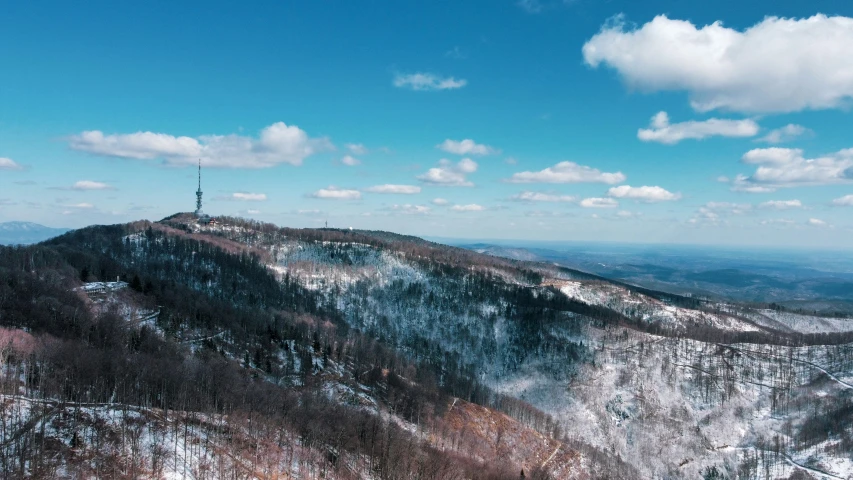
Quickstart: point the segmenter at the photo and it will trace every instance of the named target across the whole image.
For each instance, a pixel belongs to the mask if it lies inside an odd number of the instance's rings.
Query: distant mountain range
[[[71,229],[63,228],[53,228],[30,222],[13,221],[11,222],[0,223],[0,245],[33,244],[58,236],[69,231]]]

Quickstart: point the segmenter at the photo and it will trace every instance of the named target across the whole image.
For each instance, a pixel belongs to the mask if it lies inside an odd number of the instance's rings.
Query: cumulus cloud
[[[802,204],[800,200],[795,199],[793,200],[780,200],[768,201],[764,202],[759,205],[760,208],[782,210],[788,209],[801,208]]]
[[[417,177],[418,180],[428,184],[440,186],[451,186],[470,187],[475,184],[467,180],[467,175],[476,171],[478,167],[477,163],[470,159],[464,158],[455,164],[447,159],[440,159],[438,167],[431,168],[425,173]]]
[[[402,205],[393,205],[390,209],[398,213],[406,215],[428,215],[431,210],[430,207],[419,205],[406,204]]]
[[[733,120],[712,118],[702,121],[689,121],[671,124],[667,112],[661,111],[652,117],[649,129],[639,129],[637,135],[640,140],[648,142],[652,141],[672,145],[686,139],[703,139],[713,136],[736,137],[751,137],[757,134],[760,127],[756,122],[750,119]]]
[[[751,182],[748,176],[742,175],[737,175],[731,182],[731,191],[746,193],[771,193],[777,190],[775,186],[759,185]]]
[[[252,215],[256,215],[261,213],[261,211],[254,209],[247,209],[246,212],[247,214]]]
[[[524,216],[529,217],[563,217],[572,216],[572,214],[565,212],[554,211],[534,210],[530,210],[532,211],[527,211],[523,213]]]
[[[471,139],[464,139],[460,141],[447,139],[436,147],[446,152],[458,155],[486,155],[500,153],[500,150],[484,144],[478,144]]]
[[[729,202],[708,202],[702,207],[714,211],[722,211],[736,215],[740,215],[752,210],[753,206],[750,204],[745,204]]]
[[[356,166],[361,164],[361,161],[354,157],[350,155],[345,155],[345,156],[341,158],[341,162],[343,165],[350,166]]]
[[[317,209],[300,209],[298,210],[290,212],[293,213],[297,215],[314,216],[320,215],[324,215],[325,213],[324,211]]]
[[[716,225],[720,223],[726,222],[726,217],[737,215],[742,215],[752,211],[754,205],[746,203],[718,202],[711,201],[700,207],[688,221],[690,224],[709,224]]]
[[[23,170],[23,167],[11,159],[10,158],[0,157],[0,170]]]
[[[525,191],[510,197],[510,200],[525,202],[573,202],[577,200],[577,198],[573,196],[529,191]]]
[[[463,79],[457,79],[453,77],[444,77],[431,73],[415,73],[407,74],[397,73],[393,80],[393,86],[400,88],[406,88],[417,91],[428,91],[449,90],[462,88],[467,84],[467,80]]]
[[[93,181],[89,180],[82,180],[75,183],[70,189],[83,191],[92,190],[111,190],[115,188],[102,182]]]
[[[835,206],[853,206],[853,193],[833,200],[831,204]]]
[[[300,166],[304,159],[316,153],[333,149],[331,142],[325,138],[310,138],[307,133],[296,126],[289,126],[282,122],[277,122],[263,129],[258,138],[236,135],[205,135],[195,138],[184,136],[178,137],[163,133],[139,132],[128,134],[105,134],[100,131],[85,131],[68,139],[70,148],[98,155],[141,160],[161,159],[168,165],[179,166],[196,165],[200,159],[203,166],[225,168],[267,168],[283,163]]]
[[[365,189],[366,192],[385,194],[415,194],[420,193],[422,187],[410,185],[385,184],[383,185],[377,185]]]
[[[619,206],[619,202],[611,198],[603,198],[594,197],[590,198],[586,198],[581,201],[580,205],[585,208],[615,208]]]
[[[672,193],[661,187],[657,186],[650,186],[632,187],[629,185],[621,185],[623,186],[613,187],[608,190],[608,196],[618,198],[632,199],[643,202],[650,203],[679,200],[681,197],[681,193]]]
[[[630,87],[648,91],[675,90],[688,92],[692,107],[701,112],[717,109],[748,112],[789,112],[811,109],[839,108],[848,104],[853,94],[853,55],[849,46],[853,44],[853,19],[841,16],[818,15],[803,19],[767,17],[757,24],[742,31],[726,27],[719,21],[699,28],[689,21],[677,20],[661,15],[638,28],[630,28],[622,18],[618,17],[604,25],[599,33],[586,42],[582,49],[585,62],[594,68],[605,64],[616,70]]]
[[[830,225],[826,222],[820,219],[815,218],[811,218],[806,221],[807,225],[818,227],[826,227]]]
[[[600,170],[568,161],[565,161],[537,172],[531,171],[520,172],[512,175],[507,181],[510,183],[600,183],[613,184],[620,183],[626,180],[626,176],[620,172],[611,173],[601,172]]]
[[[350,153],[354,155],[365,155],[368,151],[367,147],[362,144],[348,143],[344,145]]]
[[[615,215],[617,218],[628,219],[637,218],[642,216],[642,213],[638,212],[634,212],[623,210],[616,212]]]
[[[267,195],[262,193],[235,192],[230,195],[219,196],[215,198],[218,200],[223,200],[246,201],[263,201],[267,200]]]
[[[533,14],[541,13],[543,9],[543,6],[539,0],[519,0],[516,4],[523,10],[528,13]]]
[[[796,223],[794,220],[781,218],[779,219],[767,219],[760,222],[761,225],[769,225],[788,226],[792,225]]]
[[[448,200],[441,198],[436,198],[431,201],[434,205],[438,205],[441,206],[448,205],[450,202]]]
[[[454,205],[450,210],[461,212],[469,212],[482,211],[486,208],[477,204],[468,204],[466,205]]]
[[[809,159],[805,158],[801,149],[793,149],[773,147],[751,150],[742,156],[742,161],[747,164],[758,165],[757,170],[750,176],[739,175],[733,182],[733,189],[741,191],[764,192],[783,187],[838,184],[853,182],[853,148],[843,150],[817,158]]]
[[[358,190],[346,189],[342,189],[335,186],[330,186],[327,188],[318,190],[309,195],[311,197],[321,199],[346,200],[357,200],[361,199],[361,194]]]
[[[757,140],[759,141],[774,144],[782,143],[791,141],[801,136],[813,133],[811,130],[800,125],[794,124],[789,124],[780,128],[774,129],[770,131],[765,135]]]

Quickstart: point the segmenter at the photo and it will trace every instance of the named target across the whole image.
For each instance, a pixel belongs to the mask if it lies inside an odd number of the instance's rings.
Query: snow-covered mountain
[[[51,241],[43,248],[58,250],[72,270],[107,280],[122,275],[139,298],[97,308],[133,319],[128,312],[159,312],[151,331],[186,346],[190,355],[232,359],[264,382],[286,389],[318,385],[337,404],[366,407],[446,456],[463,442],[489,447],[465,459],[475,463],[504,457],[508,472],[516,468],[547,478],[599,477],[624,478],[845,478],[853,473],[853,319],[823,318],[770,305],[748,305],[699,299],[655,291],[550,264],[497,257],[389,233],[327,229],[290,229],[225,217],[217,226],[201,226],[186,214],[159,221],[83,229]],[[347,456],[354,478],[372,478],[359,464],[359,449],[345,450],[333,443],[306,444],[306,437],[290,432],[289,443]],[[203,422],[214,422],[208,409]]]
[[[328,232],[330,240],[299,238],[280,231],[270,235],[258,235],[249,224],[222,233],[269,252],[269,268],[322,294],[344,317],[348,324],[415,356],[448,355],[493,388],[529,402],[555,417],[566,435],[605,450],[613,451],[649,477],[690,477],[716,471],[734,477],[787,476],[799,470],[821,478],[844,477],[853,473],[850,444],[852,424],[833,432],[814,431],[814,425],[832,411],[846,408],[853,379],[853,319],[817,317],[778,309],[757,309],[733,303],[710,302],[652,291],[550,265],[472,256],[442,246],[418,244],[425,252],[411,251],[405,240],[390,239],[392,245],[372,243],[372,232],[354,232],[359,238],[347,242],[347,232]],[[455,257],[466,270],[455,275],[443,271],[440,256]],[[422,341],[441,351],[420,350]]]
[[[39,224],[28,222],[15,221],[0,223],[0,245],[16,245],[37,243],[66,233],[70,229],[47,227]]]

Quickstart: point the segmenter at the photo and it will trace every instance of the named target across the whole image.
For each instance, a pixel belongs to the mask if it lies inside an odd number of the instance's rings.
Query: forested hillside
[[[842,478],[853,471],[850,443],[853,435],[851,331],[843,317],[816,323],[777,307],[715,303],[658,292],[551,265],[497,258],[390,233],[325,229],[288,229],[229,217],[214,227],[198,225],[190,215],[177,215],[160,221],[85,228],[35,246],[0,248],[0,376],[3,404],[0,459],[6,477],[221,478],[580,478],[772,478],[798,474]],[[79,289],[85,282],[118,280],[129,285],[122,290],[92,297]]]

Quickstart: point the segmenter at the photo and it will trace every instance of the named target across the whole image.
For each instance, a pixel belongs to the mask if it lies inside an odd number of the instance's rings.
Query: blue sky
[[[244,5],[179,2],[88,2],[84,5],[19,2],[4,7],[0,29],[0,221],[23,220],[68,227],[156,218],[194,209],[195,162],[202,158],[206,213],[238,215],[295,227],[329,226],[379,229],[435,237],[762,245],[849,248],[853,224],[853,142],[850,136],[853,90],[853,6],[848,2],[631,2],[588,0],[490,1],[453,2],[306,1],[256,2]]]

